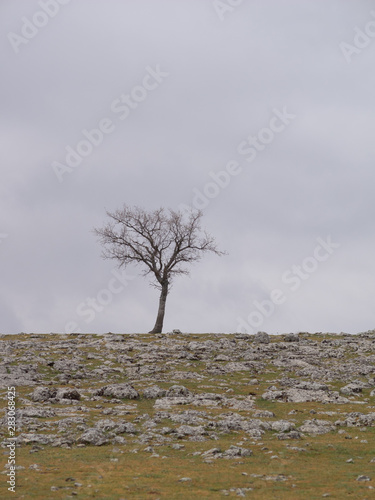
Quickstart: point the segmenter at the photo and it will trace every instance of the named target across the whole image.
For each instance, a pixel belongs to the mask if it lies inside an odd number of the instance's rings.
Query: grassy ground
[[[245,497],[254,499],[309,500],[327,497],[340,500],[345,498],[365,500],[375,498],[375,462],[370,462],[375,456],[375,428],[344,427],[342,434],[336,430],[320,436],[305,435],[301,440],[279,440],[274,431],[268,431],[258,440],[241,431],[218,435],[218,440],[209,439],[200,443],[180,438],[181,449],[175,449],[169,444],[152,444],[153,452],[145,451],[147,444],[138,444],[134,438],[126,437],[127,444],[82,447],[74,445],[70,448],[23,445],[17,449],[17,465],[24,467],[17,471],[16,493],[7,492],[6,474],[0,475],[0,498],[29,499],[62,499],[73,498],[107,500],[181,499],[192,500]],[[255,398],[255,410],[269,410],[275,414],[275,418],[261,419],[269,422],[282,419],[293,420],[298,428],[305,420],[315,418],[336,422],[349,412],[372,413],[375,400],[369,397],[370,390],[364,390],[361,399],[365,404],[358,404],[355,399],[346,404],[298,403],[284,403],[263,400],[261,396],[280,376],[294,377],[293,371],[288,373],[269,362],[262,373],[235,372],[216,377],[205,373],[205,363],[199,360],[187,362],[183,358],[173,366],[174,370],[202,373],[206,378],[202,381],[184,379],[178,382],[194,392],[216,392],[231,397],[247,396],[250,392]],[[200,455],[211,448],[228,449],[232,444],[253,450],[253,456],[234,459],[206,459]],[[142,414],[155,415],[154,400],[141,399],[123,402],[130,404],[128,413],[123,418],[131,422]],[[91,411],[82,413],[89,425],[103,415],[103,411],[114,406],[110,399],[103,398],[101,402],[85,400],[82,404]],[[229,409],[185,406],[172,411],[176,413],[192,409],[208,411],[214,417]],[[86,389],[103,385],[102,380],[80,380],[74,384],[69,382],[68,386]],[[47,381],[54,383],[57,372],[49,365],[41,364],[38,369]],[[30,398],[31,387],[17,387],[17,398]],[[94,369],[102,365],[102,360],[88,358],[84,367]],[[143,379],[132,384],[138,391],[150,384]],[[122,382],[127,378],[120,372],[113,372],[113,381]],[[200,341],[215,338],[208,336],[191,336],[189,340]],[[356,354],[351,349],[346,352],[345,360],[355,359]],[[157,427],[177,426],[166,418]],[[167,380],[160,380],[158,386],[168,388],[173,384]],[[333,390],[338,390],[344,383],[333,381],[330,385]],[[355,480],[361,475],[371,476],[372,480],[363,482]],[[141,342],[150,342],[153,336],[142,336]],[[91,348],[81,355],[94,354],[99,351]],[[251,417],[251,412],[235,411],[245,417]],[[5,465],[8,452],[3,449],[1,453]],[[311,340],[321,342],[323,337],[311,336]],[[121,368],[121,364],[113,360],[113,368]],[[37,420],[54,422],[58,417]],[[67,408],[57,402],[53,408]],[[28,336],[12,336],[16,338],[28,340]],[[249,383],[255,376],[259,382]],[[35,339],[42,346],[43,339]],[[19,357],[24,353],[21,347]],[[2,440],[7,436],[2,432]]]
[[[360,483],[355,480],[361,474],[373,476],[374,466],[370,461],[374,454],[373,447],[360,443],[357,429],[349,429],[350,440],[336,434],[315,437],[307,442],[286,442],[273,439],[271,434],[252,447],[254,456],[233,460],[217,460],[206,464],[199,455],[191,455],[197,451],[207,451],[213,443],[194,443],[186,442],[183,451],[164,446],[157,447],[155,451],[160,457],[152,457],[150,453],[142,453],[139,446],[125,451],[118,446],[109,446],[66,449],[46,447],[36,454],[30,453],[27,447],[18,450],[17,461],[26,468],[18,473],[17,493],[10,498],[41,499],[63,499],[75,496],[84,499],[158,499],[213,499],[225,497],[221,491],[233,488],[253,488],[249,498],[264,499],[317,499],[326,494],[335,499],[349,498],[368,499],[375,497],[373,491],[368,489],[368,483]],[[226,437],[219,445],[245,443],[241,434]],[[369,443],[374,443],[374,431],[365,433]],[[0,488],[2,498],[8,498],[3,480]],[[273,480],[265,480],[263,476],[275,476]],[[38,470],[28,468],[37,462]],[[229,492],[229,497],[237,497],[236,492]],[[186,476],[192,481],[179,482]],[[345,462],[352,457],[353,463]],[[301,450],[289,449],[293,446]],[[51,491],[51,487],[55,487],[57,491]]]

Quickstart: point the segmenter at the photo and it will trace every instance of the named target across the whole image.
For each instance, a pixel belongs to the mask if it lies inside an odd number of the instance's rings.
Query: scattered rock
[[[254,337],[254,342],[259,343],[267,344],[270,343],[270,336],[265,332],[259,331]]]
[[[165,396],[167,392],[166,390],[161,388],[156,385],[146,388],[143,392],[143,397],[147,399],[155,399],[160,398]]]
[[[313,419],[314,420],[306,420],[303,424],[299,429],[302,433],[303,432],[314,435],[318,435],[325,434],[334,430],[335,430],[335,426],[330,422],[329,421]]]
[[[86,430],[78,439],[77,442],[80,443],[87,444],[95,446],[100,446],[109,443],[109,439],[104,435],[104,433],[97,429],[93,428]]]
[[[371,478],[368,476],[364,475],[360,475],[355,479],[358,481],[371,481]]]
[[[35,402],[44,402],[56,396],[57,390],[42,386],[35,388],[32,395],[32,400]]]
[[[285,342],[299,342],[299,338],[298,335],[290,333],[283,336],[284,343]]]
[[[179,385],[172,385],[167,391],[165,395],[170,398],[177,397],[186,397],[191,395],[192,394],[185,386]]]
[[[56,395],[55,394],[56,399],[64,399],[75,400],[80,401],[81,397],[80,393],[75,389],[64,388],[60,388],[59,390],[58,388]]]
[[[223,453],[223,458],[232,458],[243,457],[247,457],[252,455],[252,451],[249,449],[244,448],[232,445],[232,446]]]
[[[347,396],[351,396],[355,394],[358,394],[362,392],[362,387],[357,384],[353,383],[350,383],[340,389],[340,393],[345,395]]]
[[[118,384],[114,384],[108,385],[94,391],[93,394],[95,396],[103,396],[112,397],[120,399],[139,399],[140,395],[134,388],[134,387],[129,384],[123,383]]]

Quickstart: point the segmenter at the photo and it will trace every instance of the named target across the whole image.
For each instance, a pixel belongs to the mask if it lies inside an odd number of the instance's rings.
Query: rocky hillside
[[[243,335],[205,334],[122,335],[109,333],[104,335],[0,335],[2,404],[1,435],[5,465],[9,438],[5,413],[7,388],[16,387],[17,493],[12,498],[160,498],[219,498],[223,497],[276,498],[371,498],[375,474],[374,428],[375,420],[375,331],[357,335],[311,334],[306,333],[271,336],[261,332],[254,336]],[[6,464],[0,488],[1,498],[11,498],[6,489]]]

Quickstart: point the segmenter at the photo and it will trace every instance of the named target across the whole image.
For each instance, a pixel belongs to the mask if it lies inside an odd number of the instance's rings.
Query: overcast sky
[[[91,228],[106,223],[105,211],[120,208],[124,203],[147,208],[204,208],[203,224],[228,256],[208,255],[191,268],[191,276],[177,278],[168,297],[164,330],[180,329],[185,332],[265,331],[272,333],[311,331],[355,333],[375,328],[374,140],[375,118],[375,4],[367,0],[62,0],[1,0],[0,7],[1,94],[0,332],[146,332],[154,326],[159,296],[135,266],[119,273],[114,262],[101,259],[101,248]]]

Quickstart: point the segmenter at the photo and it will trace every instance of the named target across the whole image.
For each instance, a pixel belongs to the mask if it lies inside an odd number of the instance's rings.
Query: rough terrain
[[[296,499],[333,498],[374,499],[375,473],[375,330],[357,335],[339,334],[305,333],[270,336],[263,332],[253,336],[241,334],[186,334],[177,331],[168,334],[42,335],[34,334],[0,335],[1,410],[2,474],[0,478],[0,498],[51,499],[73,498],[122,499],[211,499],[229,497]],[[17,457],[16,494],[8,492],[6,481],[9,437],[5,412],[7,389],[11,385],[16,387]]]

